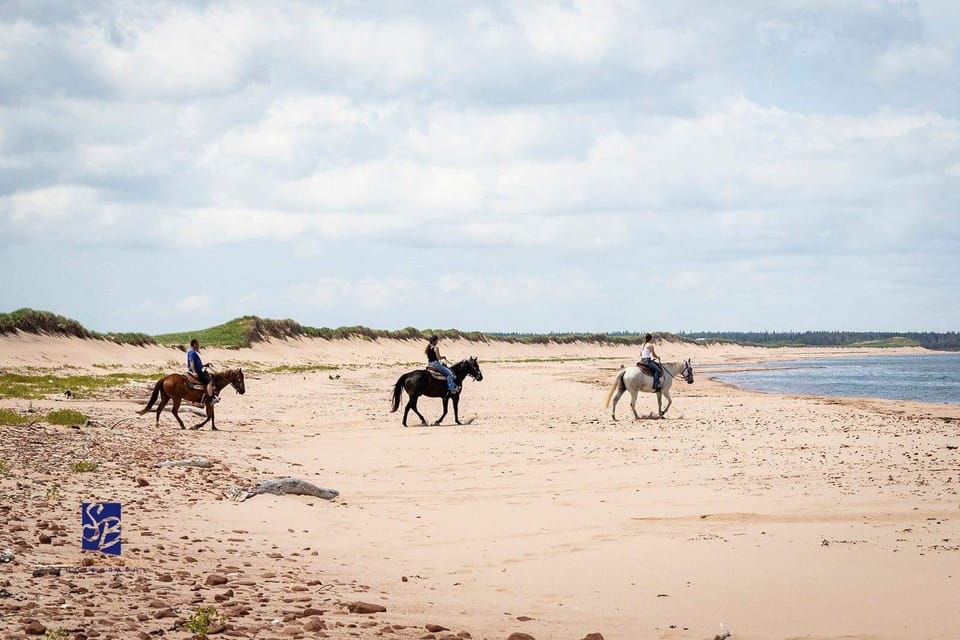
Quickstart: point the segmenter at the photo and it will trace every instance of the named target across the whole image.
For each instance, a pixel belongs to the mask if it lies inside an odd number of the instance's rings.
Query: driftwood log
[[[208,468],[212,467],[212,463],[209,460],[201,458],[195,458],[197,459],[173,460],[160,462],[155,466],[162,468],[162,467],[185,466],[203,468]]]
[[[263,481],[256,486],[247,488],[243,487],[232,486],[225,490],[224,494],[230,499],[240,502],[244,501],[256,495],[266,494],[281,495],[305,495],[330,500],[335,498],[340,494],[337,490],[320,487],[299,479],[291,477]]]

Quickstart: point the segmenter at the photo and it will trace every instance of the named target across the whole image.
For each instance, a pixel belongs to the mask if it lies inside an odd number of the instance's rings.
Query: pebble
[[[35,620],[31,620],[26,626],[25,629],[25,633],[29,635],[37,635],[37,636],[46,634],[47,630],[46,626]]]
[[[359,601],[348,604],[348,610],[352,613],[366,614],[377,613],[382,613],[388,610],[382,605],[363,602],[362,601]]]

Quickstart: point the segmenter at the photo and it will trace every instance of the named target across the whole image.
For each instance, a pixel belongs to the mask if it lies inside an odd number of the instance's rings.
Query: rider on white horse
[[[653,336],[649,333],[645,335],[645,340],[642,348],[641,363],[649,368],[653,373],[653,382],[654,390],[658,392],[661,388],[661,383],[662,369],[658,363],[659,357],[656,352],[653,342]]]

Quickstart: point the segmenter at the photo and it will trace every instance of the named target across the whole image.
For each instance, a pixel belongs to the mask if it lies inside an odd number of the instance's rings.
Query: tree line
[[[780,346],[878,346],[882,347],[903,346],[918,346],[933,350],[960,351],[960,332],[867,332],[833,331],[777,332],[766,331],[762,332],[681,332],[676,335],[696,341],[717,341],[773,347]]]

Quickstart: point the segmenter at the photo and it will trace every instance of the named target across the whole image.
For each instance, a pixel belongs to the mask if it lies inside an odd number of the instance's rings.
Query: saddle
[[[428,365],[424,368],[431,376],[437,379],[445,381],[447,379],[445,374],[434,368]]]
[[[184,375],[188,388],[196,390],[205,391],[207,386],[198,379],[198,378],[188,371]]]
[[[641,362],[637,362],[636,365],[641,371],[644,374],[653,377],[655,372],[651,369],[646,365]]]

